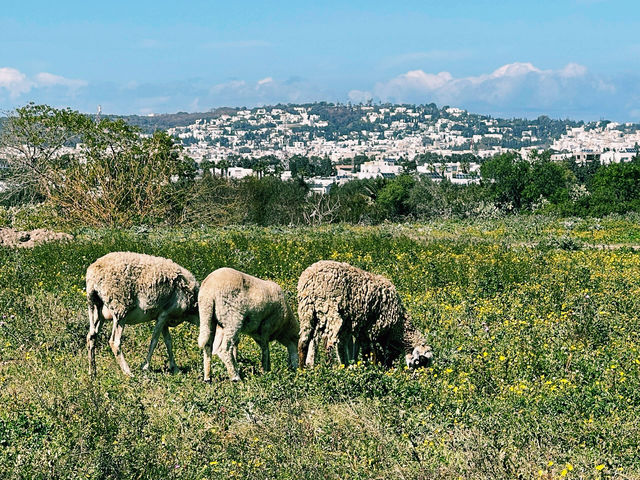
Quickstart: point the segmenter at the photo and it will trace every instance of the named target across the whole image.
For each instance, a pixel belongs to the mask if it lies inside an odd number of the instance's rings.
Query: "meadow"
[[[78,230],[71,242],[44,244],[31,249],[0,249],[0,477],[9,479],[66,478],[196,478],[353,478],[462,479],[640,478],[640,253],[633,247],[640,242],[640,219],[634,216],[596,220],[558,219],[531,216],[492,220],[444,221],[425,224],[387,224],[371,227],[337,225],[314,228],[266,228]],[[83,278],[88,265],[106,252],[128,250],[169,257],[192,271],[200,281],[217,267],[228,266],[281,283],[295,308],[295,285],[302,270],[319,259],[337,259],[391,278],[415,322],[427,336],[436,356],[432,368],[409,372],[399,361],[391,371],[366,363],[350,365],[323,364],[297,373],[287,370],[284,347],[272,343],[272,372],[261,374],[258,347],[245,338],[238,353],[244,382],[231,384],[220,361],[214,361],[213,384],[204,384],[196,327],[184,324],[172,330],[179,375],[166,370],[166,350],[160,341],[150,373],[139,371],[151,334],[151,324],[125,328],[122,348],[136,375],[132,380],[122,375],[107,344],[108,325],[98,339],[97,378],[89,377],[85,343],[88,326]]]

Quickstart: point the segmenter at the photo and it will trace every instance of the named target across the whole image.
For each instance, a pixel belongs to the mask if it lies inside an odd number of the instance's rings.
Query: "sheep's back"
[[[202,282],[198,297],[200,302],[213,300],[216,304],[225,304],[226,308],[245,312],[251,310],[261,311],[267,308],[284,308],[285,303],[283,290],[278,284],[269,280],[264,280],[231,268],[224,267],[211,272]]]
[[[342,262],[328,261],[319,261],[307,268],[302,274],[298,283],[298,290],[299,311],[314,310],[325,314],[330,309],[338,309],[343,316],[349,316],[351,321],[362,323],[376,311],[379,303],[376,299],[383,277],[375,275]]]
[[[187,310],[195,303],[198,290],[198,284],[193,274],[171,260],[165,258],[131,252],[113,252],[96,260],[87,270],[86,279],[87,295],[96,292],[107,307],[117,314],[124,315],[136,307],[145,310],[161,307],[173,302],[183,310]]]

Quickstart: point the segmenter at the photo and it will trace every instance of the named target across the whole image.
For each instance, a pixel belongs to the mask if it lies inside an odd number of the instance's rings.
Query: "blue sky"
[[[33,101],[93,112],[100,103],[105,113],[152,113],[207,110],[219,106],[250,106],[282,102],[333,101],[379,101],[445,104],[492,115],[534,117],[541,114],[587,120],[605,118],[621,121],[640,121],[640,3],[631,0],[441,1],[297,1],[245,2],[137,0],[103,2],[22,0],[0,6],[0,109],[6,110]]]

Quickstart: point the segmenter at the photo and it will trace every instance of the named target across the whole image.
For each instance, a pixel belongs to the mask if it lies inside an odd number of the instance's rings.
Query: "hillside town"
[[[595,162],[606,164],[631,161],[640,151],[640,124],[601,121],[587,123],[568,120],[553,120],[544,116],[533,119],[502,119],[470,113],[462,109],[446,106],[439,109],[435,104],[421,105],[346,105],[321,102],[302,105],[283,105],[255,108],[222,108],[201,114],[166,114],[160,122],[155,116],[142,117],[136,116],[124,117],[126,121],[142,128],[143,135],[163,127],[182,144],[185,153],[198,164],[201,170],[209,169],[212,174],[236,179],[268,173],[280,176],[284,181],[301,173],[312,192],[327,193],[333,185],[340,185],[355,179],[391,178],[409,170],[438,182],[445,180],[460,185],[480,183],[480,166],[485,159],[507,152],[518,152],[524,160],[529,158],[532,151],[550,150],[550,159],[557,161],[572,159],[581,164]],[[311,174],[293,165],[299,159],[325,165]],[[78,154],[82,145],[68,145],[60,148],[57,154]],[[0,158],[9,153],[0,151]]]
[[[197,120],[192,124],[168,128],[169,133],[179,138],[184,145],[186,153],[200,163],[206,161],[218,166],[219,162],[230,165],[217,172],[237,179],[255,173],[255,169],[241,166],[248,158],[274,158],[282,167],[281,178],[289,178],[288,160],[296,156],[329,159],[335,171],[330,176],[308,178],[312,190],[326,192],[332,184],[357,179],[395,176],[403,171],[403,164],[410,159],[416,162],[416,171],[438,181],[446,178],[453,183],[466,184],[479,182],[480,163],[486,158],[509,151],[517,151],[526,159],[532,150],[551,149],[555,160],[574,158],[579,162],[599,161],[605,163],[630,161],[636,153],[640,139],[640,125],[628,123],[624,124],[603,121],[588,123],[557,120],[541,117],[535,120],[515,119],[507,120],[472,114],[458,108],[448,107],[439,108],[434,105],[340,105],[318,103],[306,105],[286,105],[249,109],[231,109],[219,115]],[[366,158],[363,163],[356,165],[353,158]]]

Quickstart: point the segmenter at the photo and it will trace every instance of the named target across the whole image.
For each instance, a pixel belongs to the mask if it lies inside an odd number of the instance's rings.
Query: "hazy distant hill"
[[[193,113],[181,112],[170,114],[157,114],[150,116],[135,115],[123,116],[109,115],[110,118],[123,118],[130,124],[140,127],[144,132],[149,133],[159,129],[165,130],[177,126],[186,126],[194,123],[199,119],[204,119],[208,120],[213,118],[217,118],[225,114],[229,115],[235,113],[240,108],[220,107],[207,112]]]
[[[428,114],[430,123],[440,118],[456,120],[456,129],[465,137],[486,133],[486,120],[494,118],[487,115],[476,114],[456,109],[457,113],[452,113],[447,105],[439,109],[435,104],[417,105],[394,105],[390,104],[356,105],[322,102],[303,104],[283,104],[247,109],[254,113],[262,108],[269,110],[276,108],[290,112],[300,107],[305,107],[309,114],[318,115],[321,120],[328,122],[327,126],[316,130],[327,138],[351,132],[379,130],[381,128],[363,119],[365,113],[372,110],[378,112],[385,109],[393,109],[400,106],[420,111],[421,117]],[[509,133],[503,142],[506,147],[519,148],[523,132],[531,131],[542,145],[560,137],[566,130],[567,126],[573,127],[584,125],[583,121],[552,119],[546,116],[541,116],[535,119],[505,119],[495,118],[497,127],[508,127]],[[145,132],[150,133],[156,130],[189,125],[200,119],[208,120],[225,115],[231,115],[245,108],[220,107],[207,112],[197,113],[180,112],[173,114],[156,114],[152,116],[133,115],[120,117],[132,124],[138,126]],[[395,115],[394,119],[403,119],[403,117]],[[251,129],[250,125],[244,125],[245,128]],[[406,120],[411,121],[411,118],[407,116]]]

